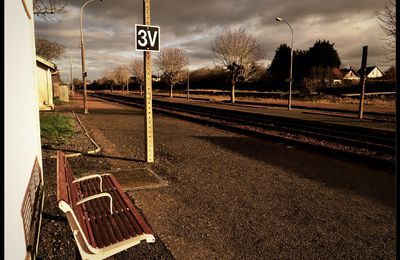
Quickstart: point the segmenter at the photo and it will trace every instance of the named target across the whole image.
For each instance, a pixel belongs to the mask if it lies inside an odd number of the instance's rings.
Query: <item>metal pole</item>
[[[153,125],[152,102],[152,70],[151,55],[150,51],[144,51],[144,62],[145,84],[145,129],[146,135],[145,133],[146,145],[146,161],[150,163],[154,162],[154,154],[153,131]],[[151,25],[150,12],[150,0],[143,0],[143,7],[144,14],[143,12],[144,25]]]
[[[368,50],[368,46],[364,46],[363,49],[362,53],[361,72],[361,76],[360,80],[361,88],[360,100],[359,107],[359,119],[362,119],[363,117],[364,102],[365,88],[366,77],[365,73],[366,73],[367,56]]]
[[[82,66],[82,74],[84,93],[84,113],[87,114],[88,112],[87,97],[86,80],[87,74],[85,70],[85,53],[83,37],[82,22],[83,10],[86,5],[91,2],[96,1],[94,0],[89,0],[83,5],[81,9],[80,20],[80,26],[81,44],[81,48]],[[103,0],[99,0],[101,1]]]
[[[289,27],[291,31],[291,51],[291,57],[290,68],[289,89],[288,106],[288,110],[291,110],[291,103],[292,89],[293,75],[292,77],[293,59],[293,30],[289,23],[283,19],[279,17],[276,17],[276,21],[281,21],[287,24]]]
[[[290,72],[290,76],[289,93],[288,106],[288,110],[291,110],[291,104],[292,88],[292,84],[293,80],[292,76],[293,60],[293,31],[290,25],[288,24],[290,28],[292,33],[291,44],[291,57]]]
[[[190,97],[189,96],[189,75],[190,75],[189,71],[189,67],[188,65],[187,72],[187,98],[188,102]]]
[[[88,113],[87,100],[86,80],[85,65],[85,58],[84,43],[83,39],[82,22],[83,9],[90,1],[84,4],[81,9],[80,20],[80,27],[81,45],[81,53],[82,71],[82,80],[84,92],[84,113],[86,114]]]
[[[72,61],[72,51],[70,54],[70,79],[71,89],[72,95],[72,99],[74,99],[74,92],[73,77]]]

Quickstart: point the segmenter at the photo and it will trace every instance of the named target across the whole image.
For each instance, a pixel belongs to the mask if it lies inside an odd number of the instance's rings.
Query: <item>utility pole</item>
[[[152,101],[152,72],[151,51],[144,51],[144,59],[145,91],[145,129],[146,133],[145,137],[146,143],[146,161],[150,163],[154,162],[154,153],[153,130],[153,124]],[[143,19],[144,25],[151,25],[150,12],[150,0],[143,0]]]
[[[81,45],[81,49],[82,67],[82,76],[84,95],[84,113],[87,114],[88,114],[87,94],[87,85],[86,83],[87,73],[85,69],[85,51],[83,33],[82,26],[83,14],[83,10],[86,5],[96,0],[89,0],[84,4],[82,5],[80,15],[80,25]],[[104,0],[99,0],[102,1]]]
[[[87,74],[85,70],[85,56],[84,45],[82,27],[82,18],[83,10],[84,6],[88,3],[86,3],[82,6],[81,11],[80,22],[81,46],[80,44],[81,49],[81,53],[82,71],[82,79],[84,94],[84,114],[87,114],[88,112],[87,99],[87,89],[86,80]]]
[[[364,46],[363,49],[362,54],[361,71],[360,80],[361,90],[359,108],[359,119],[362,119],[363,117],[364,102],[365,88],[366,77],[365,73],[366,73],[367,56],[368,50],[368,46]]]
[[[72,99],[74,99],[74,92],[73,77],[72,61],[72,52],[70,52],[70,79],[71,89],[72,95]]]

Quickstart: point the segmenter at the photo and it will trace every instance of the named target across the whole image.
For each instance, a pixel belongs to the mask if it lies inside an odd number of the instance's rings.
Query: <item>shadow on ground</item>
[[[196,136],[196,138],[202,139],[246,157],[277,166],[287,170],[287,173],[323,183],[328,186],[335,188],[348,189],[361,195],[366,196],[375,200],[382,204],[394,207],[395,203],[395,175],[387,172],[383,169],[374,169],[357,163],[346,161],[342,159],[309,152],[293,146],[289,146],[282,144],[265,142],[264,140],[247,137],[222,137]]]

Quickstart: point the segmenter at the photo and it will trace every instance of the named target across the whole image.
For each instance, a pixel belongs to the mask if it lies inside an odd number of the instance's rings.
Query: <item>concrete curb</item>
[[[76,114],[75,114],[73,110],[72,112],[74,116],[77,120],[78,122],[84,130],[85,134],[96,147],[96,149],[95,150],[91,150],[85,153],[88,154],[95,154],[99,152],[100,152],[101,149],[97,144],[89,135],[86,129]],[[64,155],[68,158],[73,157],[77,157],[82,155],[83,154],[79,152],[77,153],[73,153]],[[49,157],[55,159],[58,157],[56,156],[51,156]]]
[[[86,135],[90,140],[96,147],[96,149],[95,150],[91,150],[86,153],[88,154],[95,154],[99,152],[100,152],[101,149],[97,144],[89,135],[86,129],[82,123],[79,118],[74,112],[73,110],[72,112],[73,114],[81,126],[84,130]],[[71,157],[75,155],[70,155],[67,157]],[[81,154],[77,155],[78,156]]]

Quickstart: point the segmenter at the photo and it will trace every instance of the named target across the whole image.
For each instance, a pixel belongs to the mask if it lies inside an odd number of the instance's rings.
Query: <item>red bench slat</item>
[[[117,187],[113,186],[111,186],[113,183],[112,176],[107,176],[110,177],[105,179],[108,183],[109,187],[112,187],[109,192],[113,194],[116,198],[120,200],[124,207],[124,211],[125,215],[129,221],[130,227],[130,231],[133,232],[132,236],[140,235],[144,233],[143,230],[138,222],[132,213],[132,212],[129,206],[129,200],[126,199],[128,198],[124,198],[124,195],[127,196],[123,193],[119,192]]]
[[[95,248],[103,248],[134,237],[144,234],[153,234],[149,227],[132,203],[113,175],[102,175],[103,191],[111,195],[112,201],[113,215],[110,211],[110,201],[108,197],[102,197],[90,200],[77,206],[77,202],[90,196],[101,193],[98,178],[94,178],[74,183],[75,178],[72,172],[71,167],[62,151],[57,151],[58,164],[57,165],[57,202],[63,201],[69,205],[73,211],[76,217],[85,237],[90,245]]]
[[[93,216],[97,216],[100,217],[106,222],[104,227],[110,238],[110,243],[114,243],[123,240],[123,237],[118,228],[118,227],[115,222],[114,217],[115,216],[111,216],[109,198],[101,197],[103,198],[96,199],[96,201],[100,204],[100,208],[104,209],[101,213],[99,212],[95,215]],[[97,187],[99,187],[99,182],[95,183],[94,184],[95,179],[90,179],[92,180],[83,181],[80,186],[89,189],[91,194],[96,194]],[[109,223],[107,222],[111,222],[111,226],[107,225]],[[107,228],[107,227],[111,227],[112,228]]]
[[[114,231],[116,231],[119,241],[121,241],[130,238],[131,236],[126,229],[121,219],[121,218],[120,214],[121,210],[117,201],[113,198],[113,220],[116,222],[115,225],[118,228]],[[88,180],[88,187],[84,186],[85,188],[89,188],[92,193],[94,192],[97,193],[101,191],[96,187],[99,187],[99,182],[94,179],[90,179],[92,180]],[[105,206],[109,207],[109,203]],[[104,188],[103,191],[107,191]]]
[[[139,213],[134,207],[132,203],[128,197],[122,189],[120,185],[117,181],[113,175],[110,175],[110,179],[111,179],[115,187],[119,190],[119,194],[123,199],[133,215],[134,215],[135,219],[139,224],[141,228],[144,232],[142,233],[151,234],[152,234],[152,232],[150,228]]]

